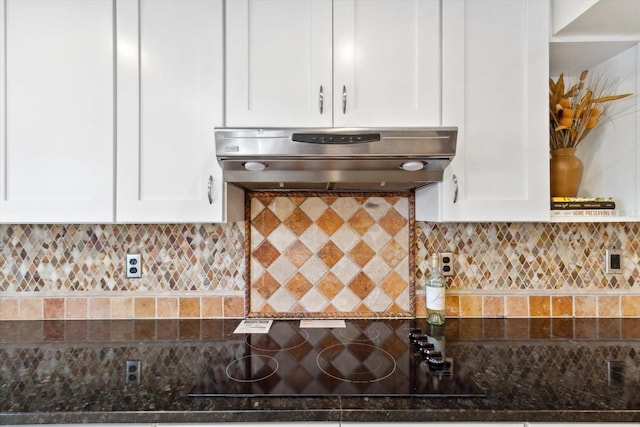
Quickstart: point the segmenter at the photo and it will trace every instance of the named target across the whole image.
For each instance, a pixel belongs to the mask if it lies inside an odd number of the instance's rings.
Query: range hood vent
[[[215,129],[216,155],[222,168],[225,181],[253,191],[368,191],[385,192],[408,191],[442,180],[443,171],[455,155],[457,132],[456,127],[438,127],[434,128],[221,128]]]

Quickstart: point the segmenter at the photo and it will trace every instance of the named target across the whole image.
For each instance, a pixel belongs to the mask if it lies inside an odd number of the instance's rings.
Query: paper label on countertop
[[[334,319],[306,319],[300,321],[300,328],[346,328],[345,320]]]
[[[249,334],[256,333],[268,333],[273,322],[273,319],[243,319],[234,331],[234,334],[249,333]]]

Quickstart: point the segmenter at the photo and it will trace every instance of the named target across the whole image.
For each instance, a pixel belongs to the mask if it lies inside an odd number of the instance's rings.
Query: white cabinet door
[[[440,0],[280,0],[235,0],[227,2],[226,51],[226,126],[421,126],[440,125]]]
[[[223,17],[222,0],[120,0],[116,2],[118,62],[117,73],[118,103],[117,198],[116,221],[120,223],[219,222],[224,220],[225,191],[221,170],[216,161],[214,146],[214,127],[223,124]]]
[[[113,6],[111,0],[5,0],[0,2],[0,60],[0,114],[2,122],[0,134],[0,221],[7,223],[88,223],[113,222],[114,169],[114,79]]]
[[[330,0],[235,0],[226,2],[226,125],[230,127],[237,126],[332,126],[332,36],[331,32],[332,6]]]
[[[440,0],[334,0],[334,126],[440,126],[440,57]]]
[[[443,3],[443,126],[459,126],[457,156],[446,170],[443,183],[419,190],[416,197],[416,219],[450,221],[549,221],[548,91],[548,2],[520,0],[513,1],[493,0],[450,0]]]

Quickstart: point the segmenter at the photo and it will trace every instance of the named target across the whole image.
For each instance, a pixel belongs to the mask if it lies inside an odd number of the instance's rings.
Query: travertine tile
[[[598,304],[598,317],[616,317],[616,318],[620,316],[620,296],[598,296],[597,302]]]
[[[551,301],[551,317],[573,317],[573,304],[574,304],[572,296],[552,296]]]
[[[133,299],[125,297],[116,297],[111,299],[111,318],[116,319],[130,319],[134,318],[133,303]]]
[[[15,320],[19,318],[19,303],[17,299],[7,298],[0,298],[0,320]]]
[[[139,297],[134,299],[134,314],[135,318],[156,318],[156,298],[150,297]]]
[[[224,307],[223,309],[224,313],[224,317],[235,318],[245,317],[244,298],[240,297],[224,297]]]
[[[504,317],[505,313],[505,303],[504,305],[505,298],[501,296],[484,296],[483,299],[483,317]]]
[[[90,319],[109,319],[111,311],[110,302],[110,298],[104,297],[89,298],[88,300],[87,317]]]
[[[64,298],[46,298],[43,303],[43,315],[44,319],[64,319],[65,311]]]
[[[640,295],[625,295],[621,297],[621,315],[624,317],[636,317],[640,316]]]
[[[202,297],[202,318],[223,318],[223,298],[219,297]]]
[[[506,313],[507,317],[528,317],[529,313],[528,298],[525,296],[521,296],[508,295],[506,298]]]
[[[400,196],[389,195],[384,197],[368,194],[360,196],[336,195],[310,195],[300,198],[290,194],[257,194],[249,193],[249,197],[260,199],[250,203],[252,223],[249,229],[256,233],[258,239],[263,238],[258,245],[253,245],[250,254],[251,276],[247,293],[250,298],[250,314],[255,315],[308,315],[373,316],[383,314],[398,316],[412,316],[411,297],[412,293],[409,255],[412,238],[409,233],[410,203],[403,203],[409,195]],[[275,225],[275,220],[263,210],[271,210],[281,225]],[[287,215],[275,209],[279,205],[284,206]],[[260,227],[254,227],[252,221],[260,221]]]
[[[446,317],[460,317],[460,297],[456,295],[445,295],[445,311]],[[416,309],[418,313],[426,313],[426,303],[424,295],[416,301],[421,304],[416,304]]]
[[[179,314],[180,318],[197,318],[201,316],[200,307],[200,298],[192,297],[181,297],[179,300]]]
[[[178,302],[178,298],[172,297],[159,297],[156,302],[157,306],[157,318],[177,318],[179,315]]]
[[[575,316],[584,318],[589,317],[597,317],[597,296],[589,296],[579,295],[574,297],[575,311]]]
[[[43,300],[41,299],[29,298],[31,299],[23,299],[19,301],[19,315],[20,319],[25,320],[39,320],[43,318]]]
[[[134,300],[149,292],[157,305],[155,318],[175,318],[180,315],[178,299],[182,297],[205,298],[208,292],[251,292],[256,283],[247,283],[246,270],[251,265],[251,280],[277,271],[280,288],[298,269],[313,285],[313,290],[329,300],[324,314],[343,315],[334,302],[355,277],[364,271],[391,299],[401,286],[390,286],[386,275],[397,274],[409,285],[414,270],[402,252],[409,249],[408,241],[414,241],[415,278],[418,284],[429,272],[428,255],[436,251],[453,251],[456,275],[446,281],[449,301],[456,297],[459,305],[447,304],[448,316],[462,316],[457,291],[467,296],[484,296],[482,316],[499,316],[499,310],[487,304],[486,291],[497,298],[504,297],[504,314],[509,318],[530,316],[528,303],[521,304],[530,297],[549,298],[549,310],[535,313],[540,316],[585,317],[639,317],[636,291],[640,265],[633,257],[625,257],[623,273],[607,276],[602,269],[602,254],[607,247],[619,247],[626,253],[636,253],[640,245],[640,223],[578,223],[574,224],[512,223],[461,224],[410,223],[408,197],[372,197],[370,207],[366,207],[367,194],[354,197],[293,195],[289,197],[261,194],[249,198],[251,223],[246,230],[244,222],[225,224],[29,225],[0,225],[0,239],[3,245],[0,255],[0,319],[18,319],[22,317],[60,318],[61,300],[64,319],[136,317]],[[122,260],[127,252],[143,253],[143,280],[125,280]],[[363,267],[349,258],[355,246],[364,242],[375,254]],[[261,304],[265,311],[277,315],[268,299],[276,291],[261,287]],[[353,301],[351,291],[345,302],[337,305],[367,313],[362,301]],[[407,309],[419,315],[424,311],[423,297],[412,298]],[[255,257],[245,260],[266,242],[271,246],[262,248],[268,267],[261,265]],[[286,220],[297,231],[306,223],[310,224],[299,237],[285,224]],[[247,253],[245,233],[251,238],[252,250]],[[267,239],[278,227],[289,230]],[[19,309],[23,301],[40,299],[38,303],[25,302],[22,316]],[[109,299],[108,308],[95,299]],[[389,313],[397,314],[397,307],[389,306]],[[569,298],[573,298],[573,314],[569,309]],[[386,238],[399,228],[393,239]],[[337,257],[334,246],[344,255]],[[275,264],[275,257],[286,260]],[[127,299],[133,304],[129,313]],[[300,307],[299,300],[290,305]]]
[[[461,295],[460,298],[460,317],[478,317],[482,316],[482,296],[478,295]]]
[[[551,313],[550,296],[539,296],[535,295],[529,297],[529,312],[531,317],[550,317]]]
[[[65,303],[66,305],[66,319],[88,319],[88,309],[87,298],[75,298],[71,297],[66,299]]]

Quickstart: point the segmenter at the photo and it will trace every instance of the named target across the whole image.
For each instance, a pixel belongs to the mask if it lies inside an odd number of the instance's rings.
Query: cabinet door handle
[[[324,100],[323,87],[324,86],[320,85],[319,96],[319,111],[322,116],[323,113],[323,106]]]
[[[210,175],[208,181],[208,198],[209,204],[212,204],[213,202],[213,177],[214,176]]]
[[[342,93],[342,110],[343,114],[346,114],[347,96],[346,86],[344,85],[343,84]]]
[[[458,194],[458,190],[459,186],[458,185],[458,181],[456,175],[454,174],[452,178],[453,178],[454,188],[454,193],[453,202],[454,204],[457,202]]]

